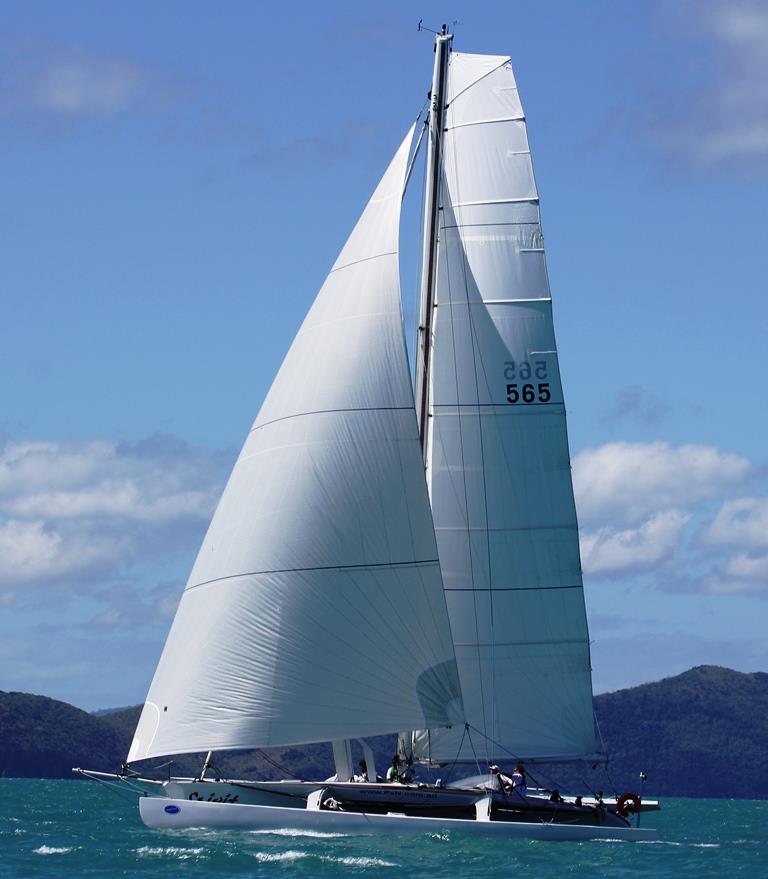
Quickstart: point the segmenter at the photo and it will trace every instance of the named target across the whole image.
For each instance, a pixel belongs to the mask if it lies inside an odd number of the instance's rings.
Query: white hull
[[[346,833],[353,835],[411,835],[451,831],[483,836],[562,841],[577,841],[593,839],[620,839],[626,841],[648,840],[656,838],[655,830],[642,828],[490,821],[408,816],[393,813],[375,814],[301,809],[231,803],[198,802],[165,798],[144,797],[139,800],[140,815],[146,826],[157,829],[208,828],[254,830],[294,829]]]

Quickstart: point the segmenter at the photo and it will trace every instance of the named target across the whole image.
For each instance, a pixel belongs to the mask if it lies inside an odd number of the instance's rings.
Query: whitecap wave
[[[341,864],[348,866],[367,867],[373,866],[388,867],[394,867],[399,866],[395,863],[391,862],[379,858],[355,856],[341,857],[336,858],[325,856],[320,859],[326,861]]]
[[[169,846],[167,847],[158,847],[144,846],[135,850],[136,854],[141,857],[152,856],[164,856],[177,858],[182,860],[200,856],[206,850],[203,848],[186,848]]]
[[[40,847],[34,850],[34,854],[45,855],[49,855],[66,854],[74,850],[72,847],[57,847],[45,845],[41,845]]]
[[[292,861],[298,860],[304,858],[309,857],[308,853],[294,850],[274,853],[262,852],[254,853],[253,857],[260,862],[266,863]]]
[[[288,837],[303,837],[321,839],[327,839],[344,838],[349,834],[340,833],[316,831],[301,829],[294,830],[282,828],[283,829],[269,829],[250,831],[248,832],[254,835],[272,835]]]

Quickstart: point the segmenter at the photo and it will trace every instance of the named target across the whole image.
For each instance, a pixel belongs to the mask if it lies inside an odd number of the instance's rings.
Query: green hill
[[[699,666],[677,676],[649,684],[595,697],[595,707],[601,731],[611,756],[609,772],[633,782],[626,786],[636,788],[637,770],[644,769],[649,773],[651,789],[658,795],[679,795],[697,797],[768,798],[768,673],[743,674],[722,667]]]
[[[608,792],[638,789],[638,774],[643,769],[649,776],[644,793],[653,796],[768,798],[765,782],[768,777],[768,673],[745,674],[714,666],[700,666],[675,677],[595,697],[595,709],[603,739],[611,756],[609,767],[530,767],[532,777],[546,785],[582,791],[586,788]],[[67,704],[41,696],[0,692],[0,776],[71,778],[70,767],[78,765],[95,769],[116,770],[125,758],[141,706],[92,715]],[[216,753],[216,766],[224,776],[259,778],[326,778],[333,770],[329,744],[252,751]],[[383,735],[372,741],[380,774],[388,764],[395,739]],[[201,764],[201,756],[173,757],[173,774],[196,774]]]
[[[71,766],[80,765],[102,770],[114,770],[123,758],[125,739],[121,732],[102,720],[69,704],[45,697],[15,692],[0,692],[0,775],[14,777],[58,778],[71,777]]]

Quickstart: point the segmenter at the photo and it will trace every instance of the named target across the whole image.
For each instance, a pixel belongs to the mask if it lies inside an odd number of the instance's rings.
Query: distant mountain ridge
[[[768,673],[742,673],[715,666],[699,666],[679,675],[648,684],[595,697],[595,709],[602,736],[611,758],[607,769],[583,767],[531,767],[532,776],[551,786],[550,777],[563,789],[618,791],[638,788],[638,771],[648,772],[646,795],[768,799]],[[91,714],[59,701],[29,694],[0,692],[0,775],[11,777],[71,778],[72,765],[114,772],[125,758],[141,706]],[[216,753],[216,763],[222,774],[234,777],[267,778],[292,777],[318,779],[331,775],[331,753],[328,744],[252,751]],[[373,743],[380,773],[389,762],[394,740],[392,736],[380,736]],[[200,756],[172,757],[174,774],[194,774],[200,767]]]

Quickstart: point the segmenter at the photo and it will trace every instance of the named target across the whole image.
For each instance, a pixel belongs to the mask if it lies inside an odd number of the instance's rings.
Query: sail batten
[[[336,261],[285,358],[241,451],[190,575],[131,746],[129,760],[188,752],[295,744],[376,735],[424,723],[446,725],[464,716],[427,492],[401,318],[398,259],[399,213],[412,130],[401,146]]]

